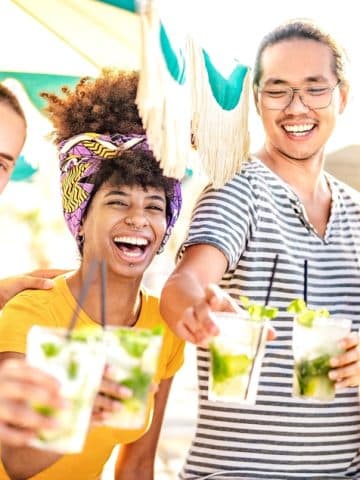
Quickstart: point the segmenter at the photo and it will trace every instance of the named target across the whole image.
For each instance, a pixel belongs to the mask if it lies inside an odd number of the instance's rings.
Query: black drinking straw
[[[306,258],[304,261],[304,279],[303,283],[304,287],[303,294],[303,298],[306,305],[307,303],[307,299],[308,281],[308,261]]]
[[[94,276],[95,270],[98,265],[98,260],[92,260],[89,269],[86,274],[84,282],[81,288],[78,300],[68,327],[66,336],[69,340],[72,331],[75,327],[78,316],[88,292],[90,286]]]
[[[267,293],[265,301],[265,306],[267,306],[269,302],[272,286],[276,269],[278,261],[278,254],[276,254],[273,264],[272,271],[269,284],[268,286]]]
[[[103,329],[106,325],[106,298],[107,276],[107,265],[106,263],[103,259],[101,262],[101,324]]]

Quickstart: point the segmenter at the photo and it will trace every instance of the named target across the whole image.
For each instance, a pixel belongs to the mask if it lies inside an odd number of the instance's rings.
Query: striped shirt
[[[225,471],[229,473],[208,478],[220,479],[265,479],[278,480],[291,479],[360,478],[360,414],[357,388],[347,388],[338,392],[334,401],[327,403],[308,402],[292,399],[292,380],[293,362],[291,345],[292,319],[285,309],[292,300],[303,297],[304,258],[308,260],[308,308],[326,307],[333,314],[352,319],[352,330],[358,330],[360,323],[360,194],[326,174],[332,194],[331,214],[324,237],[320,237],[309,222],[301,201],[288,185],[256,158],[245,165],[241,173],[219,190],[207,189],[200,198],[194,212],[190,229],[182,250],[192,244],[210,244],[221,250],[228,260],[228,268],[220,284],[235,299],[244,294],[255,302],[264,303],[275,255],[279,257],[269,304],[279,308],[279,316],[272,322],[277,331],[277,339],[267,344],[260,380],[256,405],[248,407],[209,401],[207,396],[209,361],[208,349],[197,348],[199,395],[199,406],[196,433],[180,478],[188,480],[204,478],[211,473]]]

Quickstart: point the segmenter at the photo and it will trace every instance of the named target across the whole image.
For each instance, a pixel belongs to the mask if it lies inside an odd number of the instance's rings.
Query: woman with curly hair
[[[138,78],[136,73],[122,73],[106,71],[96,80],[83,78],[73,92],[64,87],[63,95],[43,94],[48,103],[47,112],[55,128],[54,136],[59,152],[63,207],[66,222],[77,243],[81,257],[80,267],[74,272],[55,278],[54,289],[47,291],[26,291],[18,295],[5,306],[0,327],[0,433],[2,440],[2,462],[10,478],[63,479],[99,479],[103,468],[115,445],[121,444],[115,479],[153,479],[154,456],[166,403],[173,375],[181,366],[183,359],[183,342],[176,338],[166,326],[159,313],[158,299],[142,286],[142,277],[155,255],[160,252],[177,218],[181,204],[180,183],[164,176],[149,147],[134,103]],[[152,395],[146,426],[138,429],[120,430],[93,424],[90,429],[83,452],[77,455],[61,455],[29,447],[28,442],[43,428],[53,428],[54,420],[30,409],[29,403],[45,404],[57,408],[63,404],[57,382],[51,377],[29,366],[24,359],[26,338],[29,328],[35,324],[66,327],[73,311],[82,285],[93,259],[104,260],[107,265],[107,322],[114,326],[149,327],[160,324],[165,328],[164,340],[155,379],[159,386],[157,392]],[[93,418],[101,419],[120,406],[118,399],[132,395],[130,390],[109,380],[105,375],[94,405]],[[77,327],[98,327],[101,322],[100,279],[99,274],[92,283],[78,318]],[[7,478],[5,473],[0,474],[0,479]]]

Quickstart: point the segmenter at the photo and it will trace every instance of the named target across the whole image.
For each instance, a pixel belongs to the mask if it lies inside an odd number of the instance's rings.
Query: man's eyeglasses
[[[298,94],[301,101],[305,106],[311,109],[323,109],[328,107],[332,101],[332,97],[334,89],[341,83],[340,79],[333,87],[326,84],[319,84],[297,88],[282,85],[280,86],[275,85],[271,86],[267,86],[258,90],[261,96],[261,100],[264,107],[271,110],[284,110],[291,104],[294,98],[295,94]]]

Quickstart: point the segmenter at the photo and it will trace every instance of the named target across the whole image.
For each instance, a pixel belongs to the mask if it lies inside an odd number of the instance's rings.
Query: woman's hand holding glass
[[[4,360],[0,367],[0,440],[8,445],[17,446],[23,446],[28,444],[29,440],[37,435],[37,432],[44,428],[49,429],[56,427],[56,420],[46,415],[46,412],[36,411],[35,405],[47,406],[50,410],[63,407],[65,402],[60,395],[59,385],[56,379],[38,369],[31,367],[24,359],[10,359]]]

